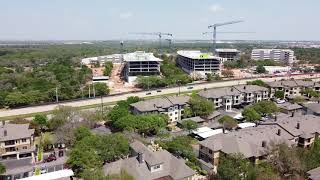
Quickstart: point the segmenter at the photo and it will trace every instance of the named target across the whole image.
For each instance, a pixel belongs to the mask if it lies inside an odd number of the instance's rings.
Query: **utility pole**
[[[103,96],[101,94],[100,98],[101,96],[101,112],[103,118]]]
[[[93,95],[94,99],[96,97],[95,93],[95,90],[94,83],[92,83],[93,89]]]
[[[90,87],[91,85],[89,83],[89,98],[91,98],[91,94]]]
[[[58,88],[57,86],[55,91],[56,95],[56,102],[57,104],[59,100],[58,95]]]

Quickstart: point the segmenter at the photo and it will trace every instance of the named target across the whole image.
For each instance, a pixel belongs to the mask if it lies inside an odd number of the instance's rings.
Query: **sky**
[[[203,35],[202,32],[211,31],[207,26],[211,24],[237,20],[242,20],[245,22],[221,27],[217,31],[226,32],[255,32],[246,34],[218,34],[216,39],[221,40],[231,39],[240,40],[320,40],[320,23],[319,16],[320,0],[26,0],[0,0],[0,40],[116,40],[139,39],[146,39],[157,38],[152,36],[131,34],[137,32],[165,32],[172,33],[175,39],[211,39],[210,35]]]

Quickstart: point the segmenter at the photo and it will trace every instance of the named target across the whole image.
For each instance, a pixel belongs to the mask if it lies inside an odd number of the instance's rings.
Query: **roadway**
[[[238,85],[245,84],[249,81],[260,79],[266,82],[269,82],[277,80],[285,79],[289,79],[289,77],[275,77],[273,78],[263,78],[249,79],[234,80],[214,82],[202,84],[196,84],[178,87],[169,88],[161,89],[161,92],[157,92],[156,90],[150,91],[143,91],[117,95],[103,97],[103,102],[106,103],[116,102],[121,100],[125,100],[126,98],[131,96],[146,97],[157,96],[169,94],[174,94],[179,92],[179,88],[181,93],[185,92],[189,92],[195,90],[201,90],[205,88],[209,89],[214,88],[224,87]],[[42,105],[30,107],[21,108],[17,109],[12,109],[0,111],[0,118],[6,117],[22,115],[26,115],[28,114],[46,112],[54,110],[58,105],[77,107],[88,106],[102,103],[100,98],[96,98],[94,99],[89,99],[78,101],[73,101],[62,103],[46,105]],[[295,79],[299,79],[310,78],[310,75],[301,75],[297,76],[294,76]],[[190,87],[194,87],[191,90]]]

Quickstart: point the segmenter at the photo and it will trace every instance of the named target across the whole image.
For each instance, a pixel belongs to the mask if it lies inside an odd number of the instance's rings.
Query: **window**
[[[22,138],[22,142],[26,142],[26,141],[25,137],[23,140]]]
[[[169,116],[172,116],[172,113],[170,113]]]
[[[209,150],[209,153],[212,154],[212,150]]]
[[[160,167],[160,165],[156,165],[155,167],[154,165],[154,169],[159,169]]]
[[[178,114],[178,112],[175,112],[175,114]]]
[[[27,146],[23,146],[23,149],[27,149],[28,147]]]

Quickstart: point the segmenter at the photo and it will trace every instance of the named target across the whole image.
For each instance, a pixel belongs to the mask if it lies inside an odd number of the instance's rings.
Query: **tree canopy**
[[[246,107],[243,112],[244,113],[242,113],[245,119],[250,122],[255,122],[261,120],[261,115],[258,113],[257,113],[255,109],[251,107]]]
[[[206,116],[210,114],[214,111],[214,105],[212,101],[206,99],[196,95],[195,96],[191,96],[191,98],[189,100],[190,109],[192,113],[193,116]]]
[[[262,115],[272,115],[274,113],[278,112],[278,108],[276,104],[274,102],[270,101],[261,101],[257,103],[252,106],[253,109],[258,113]]]
[[[219,119],[218,122],[224,126],[224,128],[228,129],[232,129],[236,127],[237,127],[237,121],[233,118],[231,116],[225,115]]]

